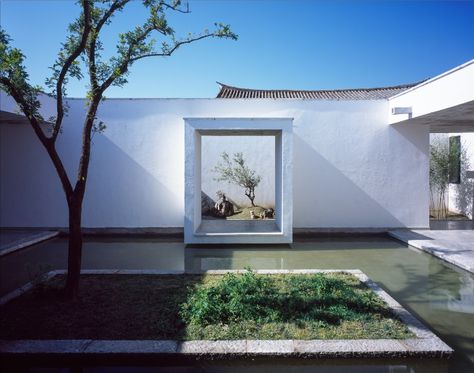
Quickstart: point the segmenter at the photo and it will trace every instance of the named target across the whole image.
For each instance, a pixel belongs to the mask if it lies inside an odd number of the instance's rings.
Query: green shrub
[[[231,273],[225,274],[221,280],[209,286],[198,285],[188,300],[182,306],[181,315],[185,321],[202,325],[207,325],[215,323],[223,323],[236,322],[240,320],[253,320],[259,322],[269,322],[275,317],[273,309],[273,304],[277,291],[271,280],[267,277],[256,276],[253,272],[249,271],[241,275],[236,275]]]
[[[315,322],[319,325],[338,324],[342,321],[364,320],[368,318],[368,314],[388,314],[388,309],[384,302],[371,291],[361,286],[357,279],[349,275],[333,275],[325,274],[303,275],[278,275],[270,276],[258,275],[249,270],[241,275],[227,274],[217,281],[196,285],[187,300],[181,307],[181,316],[186,323],[204,326],[219,324],[225,325],[239,322],[252,321],[258,324],[273,323],[286,323],[293,322],[300,325],[311,322]]]

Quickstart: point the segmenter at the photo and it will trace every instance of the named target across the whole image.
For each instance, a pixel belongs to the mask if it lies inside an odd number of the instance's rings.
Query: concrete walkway
[[[10,229],[0,229],[0,256],[2,256],[10,253],[49,239],[55,237],[60,233],[57,231],[44,231],[32,230]]]
[[[474,274],[474,230],[418,230],[401,229],[388,232],[391,236],[412,246],[431,254],[445,261],[455,265]]]

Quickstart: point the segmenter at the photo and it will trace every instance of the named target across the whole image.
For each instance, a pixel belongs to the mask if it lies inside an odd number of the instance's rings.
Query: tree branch
[[[139,56],[130,59],[130,62],[134,62],[141,59],[149,57],[164,57],[171,56],[180,46],[185,44],[189,44],[196,41],[211,37],[218,37],[218,33],[210,33],[212,34],[207,34],[203,35],[193,38],[184,40],[175,44],[173,48],[166,52],[158,53],[152,53]]]
[[[99,88],[97,78],[97,73],[95,57],[96,53],[97,39],[103,26],[107,23],[111,16],[118,10],[123,8],[130,0],[115,0],[114,2],[97,23],[90,38],[88,55],[89,63],[90,82],[93,94],[97,93]]]
[[[46,146],[50,140],[48,138],[42,130],[38,120],[32,113],[28,104],[25,100],[22,94],[17,90],[15,85],[8,79],[4,77],[0,77],[0,82],[8,88],[10,92],[9,92],[19,106],[23,113],[24,113],[31,124],[36,134],[42,143]]]
[[[125,57],[119,67],[118,71],[114,71],[102,84],[99,89],[100,95],[115,81],[117,77],[121,76],[126,73],[130,64],[131,60],[131,56],[135,47],[141,42],[146,39],[149,34],[154,30],[157,29],[153,26],[149,26],[148,28],[144,29],[142,34],[132,43],[130,44]]]
[[[80,42],[79,44],[69,56],[64,63],[61,70],[56,84],[57,106],[57,115],[51,138],[53,142],[55,142],[59,133],[64,115],[63,98],[63,86],[64,80],[69,69],[72,64],[80,54],[84,51],[91,28],[91,23],[90,4],[89,0],[82,0],[84,12],[84,26]]]
[[[191,13],[189,9],[189,3],[185,3],[187,4],[186,10],[182,9],[179,8],[179,4],[175,5],[171,5],[164,1],[161,1],[160,4],[161,5],[169,9],[182,13]]]
[[[104,24],[108,21],[115,11],[116,11],[124,7],[131,0],[115,0],[114,2],[106,13],[104,13],[103,17],[100,19],[95,28],[96,33],[99,34]]]

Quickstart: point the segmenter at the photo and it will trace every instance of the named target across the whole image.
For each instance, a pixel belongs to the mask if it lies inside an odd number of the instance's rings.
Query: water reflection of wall
[[[253,251],[254,254],[249,256],[247,250],[241,252],[239,248],[232,248],[217,251],[211,248],[207,249],[199,248],[195,250],[192,246],[188,246],[185,251],[185,271],[196,272],[210,270],[233,269],[243,269],[247,268],[256,269],[284,269],[289,267],[285,255],[275,255],[273,253]]]
[[[468,315],[474,315],[474,275],[463,270],[457,269],[452,270],[450,264],[442,264],[436,260],[429,260],[429,280],[426,284],[425,290],[429,300],[429,308],[439,313],[438,317],[446,317],[440,314],[448,315],[449,311],[456,312]],[[443,283],[443,287],[435,286],[440,283]]]
[[[463,271],[460,276],[460,286],[457,294],[448,293],[447,308],[451,311],[472,314],[474,314],[474,277]]]

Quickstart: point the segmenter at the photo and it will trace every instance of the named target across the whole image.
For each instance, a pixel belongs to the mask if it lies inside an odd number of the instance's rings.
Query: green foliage
[[[334,325],[339,324],[343,321],[363,321],[368,319],[370,314],[388,315],[388,309],[384,302],[371,291],[360,287],[354,278],[348,275],[329,275],[325,274],[281,276],[260,276],[249,270],[242,275],[226,274],[220,281],[196,286],[190,297],[182,306],[181,315],[188,324],[203,327],[215,324],[229,324],[250,321],[258,324],[273,323],[295,323],[300,326],[309,323],[316,323],[320,326]]]
[[[65,277],[61,275],[53,278],[0,308],[0,339],[92,339],[129,340],[133,339],[170,340],[265,339],[349,339],[380,338],[408,338],[413,336],[401,322],[386,314],[386,309],[382,302],[361,285],[357,279],[350,275],[338,274],[310,276],[302,275],[275,275],[263,276],[250,273],[242,275],[228,275],[226,284],[220,284],[225,276],[176,275],[81,275],[81,298],[72,302],[64,298],[60,290],[64,285]],[[302,308],[310,308],[310,295],[318,296],[328,303],[327,307],[332,314],[328,322],[322,316],[320,319],[302,316]],[[197,288],[217,288],[229,295],[208,297],[203,293],[197,296]],[[349,299],[349,306],[343,307],[347,299],[339,294],[332,296],[326,292],[332,292],[357,296],[354,302]],[[211,314],[215,311],[228,314],[231,321],[226,323]],[[293,295],[302,297],[296,298],[289,305],[282,305],[283,300]],[[277,301],[268,308],[261,304],[262,299]],[[195,308],[198,302],[206,310],[199,316]],[[349,316],[352,320],[337,319],[337,314]],[[226,307],[223,303],[231,300],[235,303]],[[260,306],[256,311],[251,299]],[[324,306],[314,305],[316,309],[322,310]],[[341,289],[348,286],[353,291]],[[253,317],[261,318],[258,323]],[[214,320],[210,325],[208,319]],[[304,304],[300,305],[300,298]]]
[[[149,57],[162,57],[169,56],[181,46],[207,38],[237,38],[228,25],[216,24],[216,29],[196,35],[191,34],[181,39],[176,38],[174,30],[167,23],[167,11],[189,13],[188,9],[182,9],[180,0],[143,0],[142,3],[148,13],[147,21],[127,32],[120,34],[116,49],[116,54],[107,60],[103,56],[104,47],[100,38],[105,26],[109,25],[116,14],[124,9],[131,0],[78,0],[81,9],[79,15],[69,26],[66,38],[51,69],[51,76],[45,81],[52,97],[56,98],[56,115],[48,119],[53,122],[50,135],[44,131],[43,120],[39,112],[40,104],[38,97],[40,89],[31,85],[24,64],[24,56],[20,50],[10,46],[11,39],[4,30],[0,28],[0,87],[15,100],[21,110],[28,119],[38,138],[48,152],[63,187],[71,214],[78,217],[70,220],[69,232],[80,232],[81,210],[86,188],[93,134],[105,130],[105,124],[97,118],[97,111],[107,89],[111,86],[122,86],[126,83],[130,67],[138,60]],[[84,75],[88,76],[88,92],[86,96],[86,114],[83,124],[81,153],[75,182],[71,182],[62,160],[55,147],[56,139],[61,132],[63,117],[67,115],[66,88],[70,78],[82,79]],[[67,291],[71,297],[77,297],[81,262],[80,249],[82,245],[78,235],[70,234],[70,252],[76,251],[69,262]],[[161,37],[161,45],[154,39],[154,35]]]
[[[253,170],[252,170],[247,166],[245,161],[241,152],[235,153],[232,161],[226,152],[222,152],[222,162],[219,162],[213,171],[219,175],[216,180],[219,181],[226,181],[240,186],[245,188],[245,194],[251,201],[254,207],[255,190],[262,178]]]
[[[175,34],[175,30],[168,24],[166,11],[171,10],[183,13],[189,13],[188,8],[182,10],[181,1],[174,1],[169,3],[165,1],[148,0],[143,2],[149,13],[148,18],[145,23],[127,32],[119,34],[119,39],[116,48],[117,54],[105,62],[100,61],[100,55],[95,56],[98,62],[98,76],[100,83],[105,84],[112,79],[112,85],[119,86],[123,86],[127,81],[127,76],[130,68],[134,62],[143,58],[157,56],[169,56],[181,46],[207,37],[226,38],[237,40],[237,35],[232,32],[229,25],[216,23],[214,31],[205,30],[198,34],[189,33],[186,37],[181,38],[177,38]],[[96,23],[103,17],[105,10],[98,11],[98,16],[94,18]],[[120,10],[129,2],[125,0],[121,2]],[[154,33],[160,36],[161,40],[150,37]]]
[[[0,88],[13,97],[19,93],[23,100],[23,105],[20,107],[28,118],[35,116],[40,120],[43,120],[39,113],[40,103],[37,97],[40,91],[39,87],[33,86],[28,83],[29,77],[24,65],[24,61],[25,57],[19,49],[15,48],[10,45],[11,39],[3,29],[0,29]]]
[[[430,188],[435,191],[442,193],[448,188],[449,184],[449,166],[451,158],[454,156],[454,152],[450,152],[449,144],[445,139],[439,138],[435,138],[430,145]]]
[[[225,275],[222,280],[217,282],[211,286],[198,286],[188,301],[183,305],[181,314],[186,321],[192,323],[197,323],[201,325],[208,325],[214,323],[221,323],[236,322],[240,320],[254,320],[258,322],[263,322],[270,321],[277,317],[273,310],[272,303],[276,289],[274,285],[268,278],[256,276],[253,272],[249,271],[241,276],[238,276],[231,273]]]
[[[462,145],[460,150],[455,142],[450,146],[447,138],[443,137],[435,137],[430,144],[430,166],[429,173],[430,195],[430,205],[431,215],[437,218],[446,218],[448,214],[448,209],[446,203],[446,195],[449,185],[450,166],[457,161],[457,157],[460,156],[461,162],[461,179],[463,179],[469,165],[469,158],[465,149]]]
[[[69,25],[65,41],[61,46],[55,61],[50,68],[52,74],[45,82],[51,96],[59,99],[58,116],[49,120],[59,119],[54,132],[59,132],[63,113],[67,113],[67,103],[63,103],[62,98],[66,96],[66,88],[70,77],[80,80],[87,74],[90,85],[87,97],[89,101],[100,101],[104,92],[111,86],[122,86],[127,83],[129,69],[135,61],[148,57],[169,56],[181,46],[206,38],[228,38],[236,41],[237,35],[233,33],[228,25],[216,23],[213,31],[206,30],[199,34],[189,34],[183,38],[177,38],[167,21],[168,11],[174,12],[189,13],[189,8],[183,9],[180,1],[146,0],[142,2],[148,13],[148,17],[144,23],[127,32],[119,34],[116,49],[117,53],[108,59],[102,57],[104,49],[101,39],[103,28],[111,23],[115,15],[123,10],[131,0],[92,0],[88,1],[76,1],[81,7],[80,15]],[[40,103],[37,97],[42,89],[30,85],[24,63],[24,56],[20,50],[10,46],[11,40],[5,31],[0,28],[0,77],[5,79],[0,82],[0,87],[12,96],[21,98],[25,103],[19,107],[29,118],[33,116],[38,120],[42,120],[39,113]],[[95,121],[97,105],[90,105],[94,108],[88,117]],[[162,40],[155,39],[152,35],[158,35]],[[92,129],[100,127],[97,123]]]

